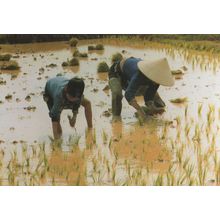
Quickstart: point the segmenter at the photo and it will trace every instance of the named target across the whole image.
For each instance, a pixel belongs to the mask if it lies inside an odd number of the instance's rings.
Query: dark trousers
[[[121,79],[118,77],[111,77],[109,80],[109,86],[111,90],[112,96],[112,110],[113,116],[119,116],[121,115],[122,105],[122,99],[123,97],[122,92],[122,88]],[[147,91],[147,96],[144,97],[145,101],[145,103],[152,100],[156,106],[165,106],[165,104],[159,95],[157,91],[159,87],[160,86],[155,84],[151,84],[149,85],[141,86],[135,95],[138,96],[142,95],[143,97],[146,93]]]

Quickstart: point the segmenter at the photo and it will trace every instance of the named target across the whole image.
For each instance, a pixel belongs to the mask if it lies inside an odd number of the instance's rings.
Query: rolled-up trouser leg
[[[109,79],[109,86],[111,90],[112,96],[112,110],[113,116],[119,116],[121,115],[122,105],[122,88],[120,78],[119,78],[114,77]]]

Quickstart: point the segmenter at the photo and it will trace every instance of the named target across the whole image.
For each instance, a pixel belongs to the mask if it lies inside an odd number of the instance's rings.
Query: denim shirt
[[[137,58],[132,57],[127,59],[126,60],[123,66],[122,73],[123,71],[122,77],[125,77],[128,83],[128,85],[126,89],[125,90],[125,97],[128,102],[133,101],[131,100],[135,98],[136,93],[140,86],[145,85],[149,85],[151,84],[151,80],[148,79],[145,75],[140,72],[138,68],[137,63],[143,59]],[[147,94],[148,93],[144,94],[144,99],[147,100]]]
[[[53,104],[52,108],[50,110],[49,115],[52,119],[53,120],[59,120],[60,116],[61,113],[63,109],[72,109],[73,112],[78,110],[79,107],[81,102],[81,98],[80,100],[73,103],[69,102],[65,97],[64,93],[64,89],[67,84],[69,81],[70,80],[66,78],[61,76],[57,76],[59,77],[55,77],[47,81],[45,89],[45,93],[51,98],[52,98]]]

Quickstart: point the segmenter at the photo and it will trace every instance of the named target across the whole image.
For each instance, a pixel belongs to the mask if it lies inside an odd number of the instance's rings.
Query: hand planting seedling
[[[155,114],[164,112],[165,104],[157,92],[160,85],[172,86],[174,84],[174,80],[171,73],[168,62],[167,62],[166,58],[153,61],[145,61],[141,59],[132,57],[113,63],[109,70],[109,85],[111,90],[112,96],[112,110],[113,116],[120,116],[122,109],[122,87],[125,91],[125,97],[129,104],[136,110],[139,117],[143,123],[146,119],[146,114]],[[145,103],[145,108],[141,107],[136,100],[136,96],[143,96]]]
[[[73,115],[72,118],[69,114],[68,117],[69,123],[71,127],[75,127],[76,119],[76,115]]]

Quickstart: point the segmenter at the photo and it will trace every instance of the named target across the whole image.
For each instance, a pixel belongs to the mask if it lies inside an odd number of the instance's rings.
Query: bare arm
[[[92,122],[92,112],[91,103],[88,99],[84,98],[83,99],[81,102],[82,107],[83,106],[85,111],[85,115],[87,122],[88,127],[91,128],[93,127]]]
[[[135,98],[133,99],[128,103],[137,110],[138,114],[143,122],[144,121],[146,120],[146,116],[144,112],[140,106],[137,102]]]

